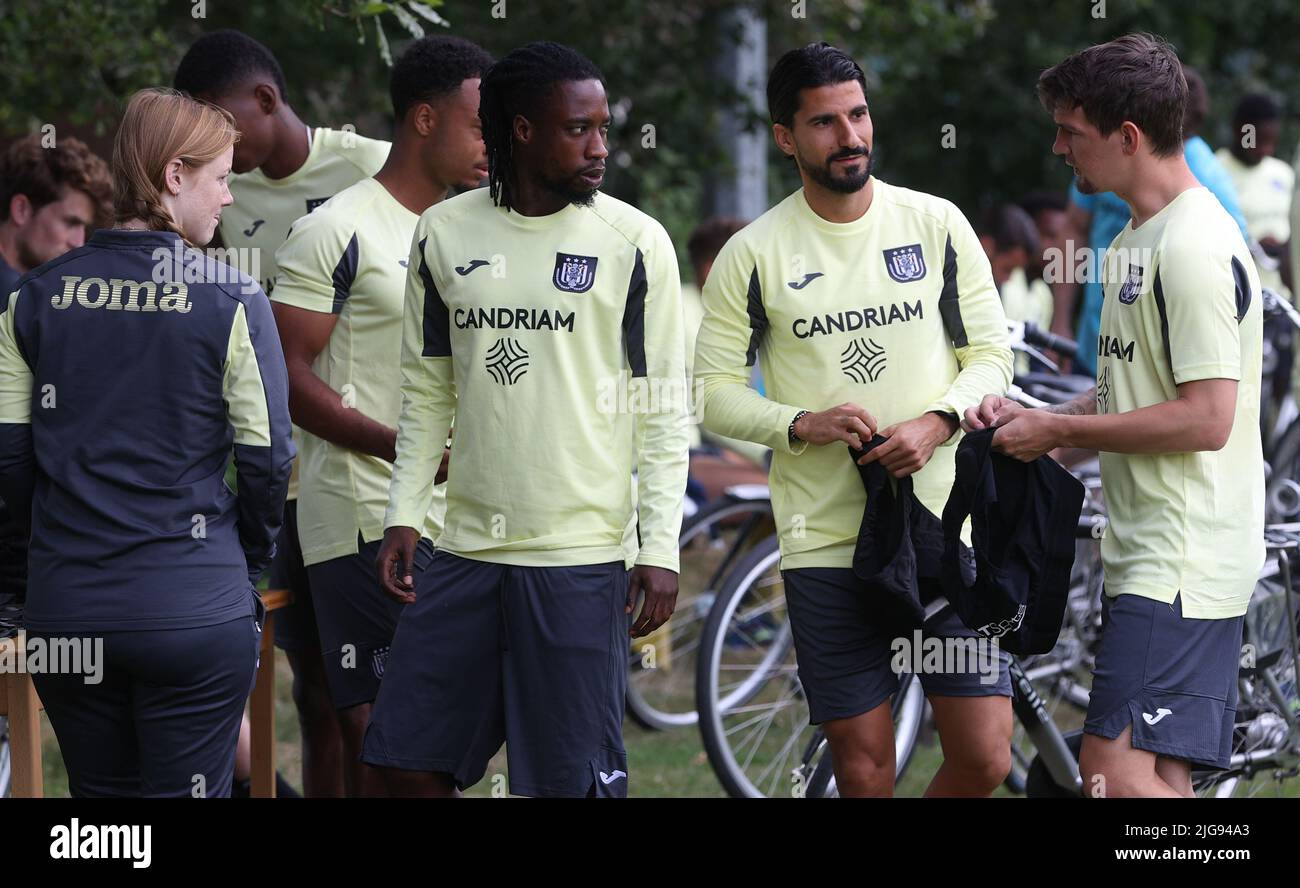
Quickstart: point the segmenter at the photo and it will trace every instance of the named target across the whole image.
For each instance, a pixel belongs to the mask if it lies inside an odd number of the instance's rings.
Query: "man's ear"
[[[791,129],[779,123],[775,123],[772,128],[773,136],[775,142],[780,150],[787,156],[793,156],[795,152],[795,147]]]
[[[423,138],[427,138],[437,126],[438,118],[437,110],[431,105],[427,103],[417,103],[408,113],[411,117],[411,123],[417,133]]]
[[[1131,156],[1137,153],[1143,142],[1143,137],[1141,131],[1135,124],[1130,121],[1124,121],[1121,125],[1120,129],[1121,135],[1121,147],[1125,154]]]
[[[534,129],[530,121],[522,115],[516,115],[512,123],[512,132],[513,138],[524,144],[529,143],[534,132]]]
[[[27,224],[35,213],[27,194],[17,193],[11,196],[8,217],[16,226],[21,227]]]
[[[260,83],[254,87],[254,97],[261,111],[267,115],[272,115],[277,111],[282,101],[277,89],[270,84]]]

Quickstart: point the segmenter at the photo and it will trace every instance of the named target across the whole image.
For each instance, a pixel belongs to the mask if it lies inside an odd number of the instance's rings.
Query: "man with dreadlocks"
[[[681,296],[675,250],[661,224],[598,190],[604,175],[610,115],[600,72],[589,60],[568,47],[542,41],[514,50],[490,68],[481,83],[480,107],[491,187],[452,198],[425,211],[415,229],[407,281],[401,406],[392,484],[377,568],[387,592],[405,603],[364,742],[362,760],[383,768],[393,795],[448,796],[480,780],[492,755],[507,742],[511,792],[531,796],[626,796],[629,772],[622,737],[628,634],[644,636],[669,619],[677,596],[677,544],[688,462]],[[414,583],[411,566],[453,413],[458,427],[448,470],[446,517],[433,560]],[[645,601],[635,621],[629,618],[640,595]]]

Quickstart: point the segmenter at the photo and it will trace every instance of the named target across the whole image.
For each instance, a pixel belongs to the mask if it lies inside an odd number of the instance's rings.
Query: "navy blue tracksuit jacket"
[[[272,557],[293,458],[285,366],[268,299],[253,280],[186,246],[174,233],[101,229],[85,245],[24,275],[0,300],[0,494],[21,522],[30,514],[31,534],[26,625],[39,632],[190,628],[221,623],[255,613],[253,583]],[[232,451],[237,471],[237,495],[223,480]]]

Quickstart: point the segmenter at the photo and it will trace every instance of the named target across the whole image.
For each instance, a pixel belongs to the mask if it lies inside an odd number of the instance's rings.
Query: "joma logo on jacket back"
[[[58,310],[68,309],[75,303],[87,309],[105,309],[110,311],[169,312],[188,313],[191,309],[187,284],[179,282],[167,282],[160,285],[152,281],[141,281],[64,275],[62,291],[51,296],[51,305]]]

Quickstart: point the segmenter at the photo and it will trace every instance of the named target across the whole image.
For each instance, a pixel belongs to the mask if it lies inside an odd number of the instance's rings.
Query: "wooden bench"
[[[8,716],[12,775],[11,790],[13,798],[43,798],[43,774],[40,713],[42,706],[29,674],[25,672],[7,672],[0,675],[0,715]],[[20,652],[25,648],[25,633],[20,632],[17,637],[0,639],[0,661],[18,663]]]

